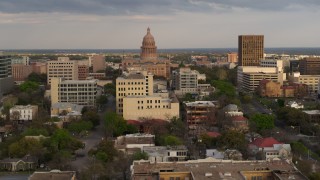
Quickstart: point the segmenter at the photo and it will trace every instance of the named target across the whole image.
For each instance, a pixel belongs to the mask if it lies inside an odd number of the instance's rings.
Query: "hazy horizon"
[[[146,32],[147,27],[151,27],[151,32],[154,36],[158,49],[195,48],[208,48],[237,47],[238,35],[247,34],[261,34],[265,36],[265,47],[319,47],[320,37],[318,33],[320,29],[320,24],[315,22],[315,18],[320,16],[320,1],[312,0],[301,1],[297,0],[284,0],[280,1],[274,0],[267,1],[259,0],[187,0],[120,0],[116,1],[112,0],[105,1],[99,0],[52,0],[1,0],[0,5],[0,49],[138,49],[141,45],[142,39]]]

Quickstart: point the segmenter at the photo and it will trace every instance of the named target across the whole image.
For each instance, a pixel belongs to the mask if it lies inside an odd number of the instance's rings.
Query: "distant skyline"
[[[140,48],[143,37],[146,33],[147,27],[151,27],[151,32],[155,38],[158,49],[181,48],[237,48],[238,35],[247,34],[265,35],[265,47],[320,47],[320,25],[317,18],[320,17],[320,0],[314,0],[222,0],[101,0],[0,0],[0,49],[136,49]]]

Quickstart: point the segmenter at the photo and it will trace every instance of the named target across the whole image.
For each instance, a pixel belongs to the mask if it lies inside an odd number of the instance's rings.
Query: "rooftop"
[[[29,180],[46,180],[44,179],[51,180],[71,180],[76,174],[76,172],[74,171],[67,171],[53,170],[49,172],[39,172],[37,171],[32,174],[29,178]]]
[[[212,103],[214,102],[208,101],[196,101],[194,102],[189,102],[185,103],[187,107],[188,105],[188,107],[191,106],[203,106],[208,107],[206,106],[214,107],[216,106]]]
[[[319,115],[320,114],[320,110],[305,110],[307,111],[302,111],[305,113],[309,115]]]
[[[277,140],[272,137],[267,137],[269,138],[258,138],[253,141],[254,142],[249,143],[258,147],[273,147],[274,144],[284,144],[277,141]]]
[[[154,177],[162,172],[188,172],[191,174],[192,180],[213,179],[244,179],[246,178],[242,175],[247,172],[269,172],[276,176],[281,177],[281,179],[289,179],[288,176],[289,175],[297,180],[303,180],[308,179],[297,171],[291,162],[283,160],[267,161],[241,161],[223,160],[219,160],[212,158],[208,158],[206,159],[202,159],[185,161],[175,162],[162,162],[152,163],[149,161],[133,161],[132,171],[136,178],[143,177],[145,178],[150,177]]]

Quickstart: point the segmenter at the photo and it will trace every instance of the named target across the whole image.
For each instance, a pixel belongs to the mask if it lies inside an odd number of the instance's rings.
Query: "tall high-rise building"
[[[241,66],[259,66],[260,64],[260,60],[264,58],[264,36],[262,35],[240,35],[238,38],[238,65]]]
[[[302,60],[300,60],[299,69],[301,75],[320,75],[320,58],[305,58]]]
[[[0,99],[4,93],[6,93],[11,90],[14,84],[12,76],[11,63],[11,57],[7,56],[1,56],[0,54]]]
[[[67,57],[58,57],[58,60],[48,61],[47,66],[47,78],[48,84],[51,84],[51,79],[54,77],[58,77],[63,78],[67,80],[78,80],[78,65],[77,61],[68,60],[70,59]]]

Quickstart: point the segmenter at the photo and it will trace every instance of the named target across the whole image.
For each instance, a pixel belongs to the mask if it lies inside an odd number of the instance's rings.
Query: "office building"
[[[27,56],[21,56],[23,57],[12,58],[11,62],[13,66],[14,63],[15,64],[30,65],[30,58]]]
[[[238,38],[238,65],[241,66],[259,66],[260,64],[260,59],[261,61],[264,57],[264,36],[262,35],[240,35]]]
[[[102,71],[104,72],[106,67],[105,56],[103,55],[94,55],[90,57],[89,57],[92,67],[93,73],[95,73],[99,71],[99,72]]]
[[[90,80],[67,80],[62,78],[58,78],[54,77],[51,81],[51,103],[52,105],[59,102],[60,103],[70,103],[79,105],[90,106],[95,106],[96,102],[97,86],[97,81],[99,81],[94,79]]]
[[[58,60],[54,60],[50,61],[47,62],[47,78],[48,84],[51,84],[51,79],[55,77],[62,78],[63,78],[66,80],[78,80],[78,66],[77,61],[69,60],[69,58],[67,57],[58,57]]]
[[[264,79],[271,80],[277,82],[278,82],[282,85],[283,84],[284,74],[281,70],[280,72],[277,67],[271,67],[251,66],[240,66],[239,68],[238,66],[237,77],[237,81],[239,90],[243,92],[254,92],[259,85],[259,82]]]
[[[32,66],[28,65],[20,64],[12,64],[12,76],[14,81],[17,82],[25,81],[32,72]]]
[[[47,74],[47,63],[45,62],[31,62],[30,64],[32,67],[32,72],[39,74]]]
[[[87,77],[89,77],[89,67],[86,65],[79,65],[78,63],[78,80],[86,80]]]
[[[237,63],[238,61],[238,54],[235,52],[230,52],[232,53],[228,53],[227,56],[227,61],[230,63]]]
[[[153,74],[145,71],[140,72],[134,71],[128,73],[124,72],[122,76],[118,77],[116,80],[116,113],[123,115],[124,119],[129,120],[159,119],[165,120],[169,120],[173,117],[179,117],[179,103],[176,97],[173,93],[163,92],[158,93],[154,93],[153,88]]]
[[[320,75],[320,58],[305,58],[301,60],[300,61],[299,66],[299,70],[301,75]]]
[[[134,161],[131,167],[131,180],[137,180],[146,179],[151,180],[155,179],[166,180],[176,179],[185,180],[202,180],[206,179],[237,180],[247,179],[250,180],[268,180],[266,179],[285,180],[291,179],[300,180],[307,180],[308,178],[303,175],[294,165],[291,161],[285,160],[263,161],[256,160],[252,161],[245,161],[223,160],[211,158],[203,159],[185,161],[175,162],[158,162],[156,163],[148,161]]]
[[[10,56],[4,56],[0,55],[0,98],[5,94],[9,92],[13,87],[14,83],[12,76],[11,58]]]

